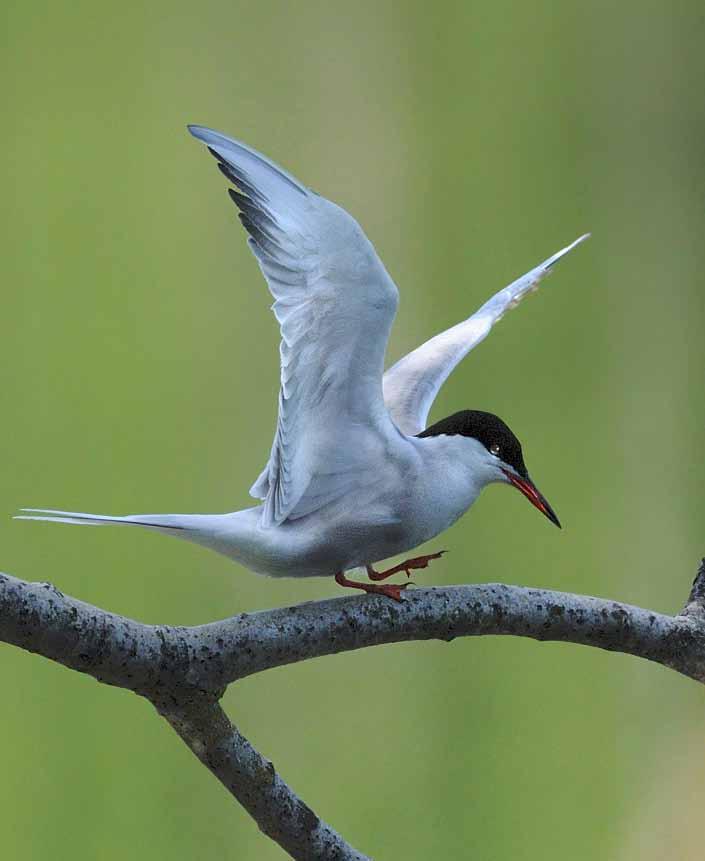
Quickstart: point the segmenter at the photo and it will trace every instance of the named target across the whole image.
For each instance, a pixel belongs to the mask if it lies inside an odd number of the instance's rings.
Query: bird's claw
[[[374,593],[384,595],[398,602],[402,602],[402,597],[401,593],[409,586],[414,584],[410,583],[394,584],[386,584],[374,587]]]
[[[427,568],[431,560],[439,558],[448,551],[443,550],[435,553],[409,559],[383,572],[378,572],[370,565],[367,566],[367,572],[370,579],[376,581],[386,579],[394,574],[402,572],[406,573],[407,577],[411,577],[411,570]]]
[[[403,563],[404,569],[408,576],[411,576],[410,571],[413,569],[423,569],[427,568],[431,560],[441,558],[447,551],[443,550],[435,553],[414,558],[407,560]]]

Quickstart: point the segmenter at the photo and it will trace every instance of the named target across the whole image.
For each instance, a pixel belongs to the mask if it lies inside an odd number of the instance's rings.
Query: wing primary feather
[[[238,176],[233,170],[230,166],[221,160],[218,160],[217,166],[221,172],[229,181],[235,185],[240,185],[242,181],[242,177]]]
[[[239,212],[239,219],[247,231],[257,244],[273,257],[281,257],[282,254],[287,255],[267,232],[258,225],[257,226],[245,212]]]
[[[206,144],[212,155],[222,161],[230,161],[227,156],[223,155],[223,151],[231,151],[235,157],[242,156],[258,162],[261,167],[273,172],[281,180],[304,197],[308,197],[309,191],[305,186],[279,166],[258,151],[235,140],[206,127],[190,124],[187,128],[192,135]]]
[[[266,200],[266,196],[255,188],[248,180],[243,172],[239,170],[213,150],[209,148],[210,153],[218,159],[218,167],[221,172],[227,179],[246,193],[251,199],[264,203]]]
[[[247,207],[253,205],[250,198],[242,194],[235,189],[229,187],[228,193],[232,200],[238,208],[243,210]]]
[[[238,186],[247,195],[254,201],[255,201],[260,205],[264,205],[267,199],[266,196],[256,190],[254,186],[249,183],[246,179],[230,172],[226,173],[224,170],[223,172],[229,180]]]
[[[259,209],[250,202],[243,204],[237,201],[234,196],[235,192],[230,189],[231,197],[238,207],[241,220],[245,218],[252,224],[264,233],[272,241],[278,243],[278,236],[282,234],[275,222]]]

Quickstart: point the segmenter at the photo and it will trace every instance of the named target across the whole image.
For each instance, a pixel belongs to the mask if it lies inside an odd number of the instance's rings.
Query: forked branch
[[[380,596],[345,597],[238,616],[197,627],[150,626],[105,611],[64,595],[50,583],[30,583],[0,573],[0,640],[34,652],[111,685],[126,688],[150,700],[190,748],[252,816],[262,831],[296,859],[365,859],[308,807],[230,722],[218,702],[228,684],[263,670],[312,658],[386,643],[494,634],[521,636],[543,641],[571,642],[626,653],[661,664],[705,684],[705,564],[703,560],[684,610],[674,617],[609,600],[553,591],[494,584],[408,590],[400,604]]]

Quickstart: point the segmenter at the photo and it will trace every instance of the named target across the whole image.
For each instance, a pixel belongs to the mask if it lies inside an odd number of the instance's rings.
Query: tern
[[[443,532],[469,509],[485,486],[493,483],[512,484],[555,525],[561,527],[556,514],[529,476],[518,439],[502,419],[488,412],[465,409],[427,427],[427,417],[441,385],[466,354],[486,337],[494,324],[540,282],[556,262],[588,237],[586,233],[492,297],[472,316],[427,341],[384,372],[385,351],[398,303],[398,290],[361,227],[345,210],[314,192],[272,161],[244,144],[203,126],[191,125],[188,131],[206,145],[232,187],[228,190],[274,300],[272,308],[281,329],[278,418],[268,462],[249,492],[261,504],[226,514],[143,514],[112,516],[46,509],[24,509],[17,519],[55,521],[72,524],[136,526],[185,539],[221,553],[257,573],[278,577],[332,576],[341,585],[399,600],[408,584],[379,583],[393,574],[423,568],[442,553],[415,557],[379,572],[372,565],[407,552]],[[364,567],[370,582],[347,579],[347,572]]]

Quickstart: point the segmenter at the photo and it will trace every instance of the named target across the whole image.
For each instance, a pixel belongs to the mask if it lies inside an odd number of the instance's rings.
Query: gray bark
[[[569,642],[622,652],[661,664],[705,684],[705,559],[682,612],[674,617],[610,600],[560,592],[495,584],[407,590],[401,603],[373,595],[346,597],[237,616],[198,627],[151,626],[102,610],[65,595],[50,583],[31,583],[0,573],[0,640],[44,656],[108,684],[132,690],[150,701],[196,755],[253,817],[260,829],[296,859],[362,860],[366,858],[316,815],[279,776],[272,765],[234,727],[218,703],[227,685],[254,673],[311,658],[387,643],[430,639],[451,640],[459,636],[514,635],[545,641]]]

